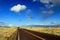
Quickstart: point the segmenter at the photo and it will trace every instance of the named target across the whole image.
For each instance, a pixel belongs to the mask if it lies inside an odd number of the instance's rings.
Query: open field
[[[15,40],[17,39],[14,39],[18,36],[16,36],[18,31],[17,32],[17,27],[0,27],[0,40],[8,40],[7,38],[9,38],[9,40]],[[27,29],[33,31],[42,33],[46,33],[56,35],[60,36],[60,27],[54,27],[56,28],[50,27],[27,27],[25,28],[20,28],[20,32],[19,30],[20,33],[22,32],[24,34],[21,30],[22,29]],[[25,31],[24,30],[24,32],[25,32]],[[24,36],[24,35],[23,34],[23,36]],[[19,34],[19,35],[20,35],[20,34]]]
[[[6,40],[6,38],[11,36],[17,29],[18,28],[10,28],[0,27],[0,40]]]
[[[49,27],[48,28],[38,27],[31,27],[33,28],[29,27],[31,28],[27,27],[29,28],[24,28],[26,29],[35,31],[40,32],[51,34],[57,35],[60,36],[60,27],[53,28]]]

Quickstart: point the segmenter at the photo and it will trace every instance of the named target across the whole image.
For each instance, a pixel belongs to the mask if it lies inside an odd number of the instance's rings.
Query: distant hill
[[[27,26],[23,26],[26,27],[60,27],[60,25],[25,25]]]
[[[9,26],[0,26],[0,27],[4,27],[9,28]]]

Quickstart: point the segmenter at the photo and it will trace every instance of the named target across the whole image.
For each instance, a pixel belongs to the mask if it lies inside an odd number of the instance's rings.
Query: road
[[[17,39],[20,40],[60,40],[60,36],[53,35],[44,33],[37,32],[29,30],[23,29],[18,29],[18,35]]]

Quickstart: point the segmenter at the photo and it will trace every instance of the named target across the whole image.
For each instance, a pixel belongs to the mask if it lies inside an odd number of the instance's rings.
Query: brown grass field
[[[10,37],[17,29],[18,28],[10,28],[0,27],[0,40],[6,40],[6,37]]]
[[[46,33],[56,35],[60,36],[60,27],[53,28],[49,27],[48,28],[38,27],[31,27],[33,28],[29,27],[31,28],[27,27],[29,28],[24,28],[26,29],[34,31]]]
[[[31,27],[33,28],[29,27],[24,28],[22,29],[26,29],[39,32],[51,34],[60,36],[60,27],[53,28],[49,27],[48,28],[38,27]],[[4,28],[6,27],[0,27],[0,40],[6,40],[6,37],[10,37],[17,29],[17,27],[12,27],[6,28],[8,27]]]

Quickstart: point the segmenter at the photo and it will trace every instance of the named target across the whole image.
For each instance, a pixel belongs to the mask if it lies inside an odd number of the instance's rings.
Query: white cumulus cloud
[[[19,12],[26,9],[26,7],[27,6],[18,4],[12,7],[11,8],[10,10],[15,12]]]

